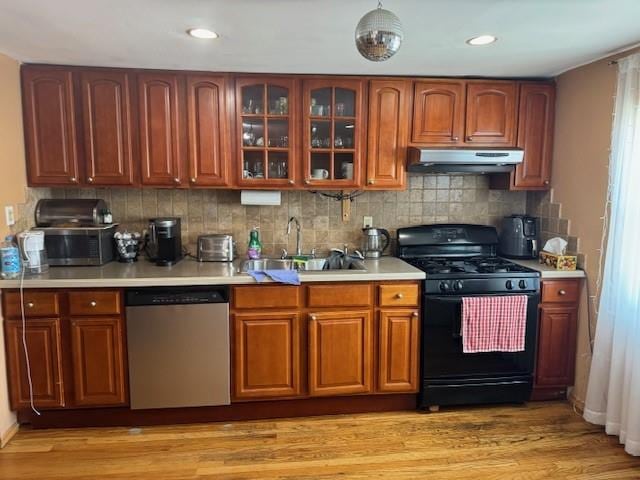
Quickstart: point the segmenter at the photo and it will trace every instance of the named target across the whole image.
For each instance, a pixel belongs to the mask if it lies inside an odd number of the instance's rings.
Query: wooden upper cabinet
[[[419,328],[420,320],[418,311],[402,309],[396,310],[387,309],[379,311],[378,354],[378,392],[414,392],[418,390],[419,384],[418,378],[419,364]]]
[[[404,188],[406,181],[406,151],[410,118],[409,103],[411,82],[407,80],[372,80],[369,85],[367,169],[366,182],[368,189],[383,189]]]
[[[96,185],[132,185],[134,181],[134,149],[132,135],[132,122],[130,81],[128,73],[100,70],[82,72],[80,77],[85,148],[84,153],[86,169],[86,183]]]
[[[323,312],[309,314],[308,341],[309,395],[314,396],[325,396],[371,392],[373,367],[372,323],[370,310],[358,311]]]
[[[137,76],[138,90],[138,104],[141,168],[141,180],[143,185],[168,186],[180,186],[183,182],[184,169],[183,164],[183,148],[181,134],[182,130],[180,108],[181,98],[179,77],[174,74],[152,73],[142,73]]]
[[[521,165],[517,165],[513,176],[511,188],[528,190],[549,188],[553,139],[555,99],[555,88],[554,84],[536,83],[523,83],[520,87],[520,93],[518,123],[517,147],[524,149],[524,159]]]
[[[415,81],[413,107],[413,122],[411,138],[412,143],[419,144],[427,144],[437,146],[450,146],[463,143],[465,108],[465,81],[452,81]]]
[[[187,96],[189,177],[191,185],[209,187],[228,186],[230,182],[230,166],[231,162],[230,133],[226,98],[228,77],[204,75],[195,76],[189,75],[186,79]]]
[[[236,78],[235,85],[236,123],[237,182],[241,187],[258,188],[270,187],[281,188],[294,187],[298,182],[299,159],[297,137],[298,128],[297,121],[298,98],[297,87],[298,81],[292,77],[265,76],[242,76]]]
[[[126,403],[125,372],[125,361],[122,329],[121,325],[122,321],[119,317],[88,317],[84,318],[72,318],[70,323],[71,327],[71,347],[74,384],[74,406],[118,405]]]
[[[56,318],[27,319],[24,338],[27,344],[33,389],[33,400],[35,406],[44,408],[61,407],[65,405],[64,399],[60,323],[60,319]],[[10,395],[10,403],[13,410],[30,407],[30,398],[29,381],[23,345],[23,335],[22,322],[18,320],[5,320],[5,334],[6,354]]]
[[[564,387],[573,385],[574,381],[575,351],[576,345],[577,313],[579,309],[575,306],[563,306],[555,307],[543,306],[540,311],[537,360],[535,376],[535,387]]]
[[[61,186],[79,184],[80,178],[75,119],[75,108],[72,72],[58,68],[36,67],[27,66],[22,68],[22,79],[24,122],[27,162],[28,184],[34,186]]]
[[[348,78],[317,78],[303,81],[303,138],[302,159],[304,184],[312,188],[359,188],[362,184],[362,180],[365,143],[364,101],[365,87],[364,80]]]
[[[300,394],[301,388],[300,376],[301,372],[301,333],[299,313],[291,312],[257,312],[234,314],[233,319],[234,331],[233,338],[234,343],[233,347],[234,357],[233,365],[234,379],[234,399],[245,399],[295,396]]]
[[[516,140],[517,86],[516,82],[502,81],[471,81],[467,83],[466,102],[465,143],[481,146],[515,146]]]

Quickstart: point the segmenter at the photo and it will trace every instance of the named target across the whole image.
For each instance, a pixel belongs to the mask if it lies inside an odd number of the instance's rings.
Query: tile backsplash
[[[111,208],[115,221],[128,230],[141,231],[146,228],[147,219],[157,216],[177,216],[182,218],[183,243],[194,254],[197,236],[204,233],[232,233],[238,244],[238,252],[242,255],[245,249],[249,230],[255,226],[259,227],[266,255],[278,255],[283,248],[293,251],[295,247],[295,234],[287,238],[286,225],[289,217],[296,216],[301,223],[303,251],[308,252],[313,246],[322,251],[348,244],[353,248],[360,246],[363,216],[372,216],[374,225],[388,229],[394,237],[397,227],[434,223],[458,222],[499,225],[502,217],[514,213],[524,213],[527,208],[526,192],[513,192],[489,189],[487,176],[478,175],[410,175],[408,189],[401,192],[366,192],[353,200],[350,221],[343,223],[341,213],[341,202],[304,191],[283,191],[281,206],[245,206],[240,204],[240,192],[228,190],[197,190],[121,188],[85,188],[29,189],[27,203],[23,208],[21,228],[31,227],[35,203],[40,198],[103,198]]]

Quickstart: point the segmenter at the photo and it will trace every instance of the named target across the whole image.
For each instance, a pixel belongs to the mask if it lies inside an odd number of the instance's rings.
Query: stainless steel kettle
[[[389,246],[390,240],[390,234],[386,229],[370,227],[368,228],[363,228],[363,241],[362,248],[365,258],[380,258],[385,250]]]

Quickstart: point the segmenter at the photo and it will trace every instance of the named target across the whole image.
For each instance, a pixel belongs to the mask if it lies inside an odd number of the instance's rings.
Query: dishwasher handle
[[[223,303],[229,303],[229,290],[228,286],[188,286],[186,287],[153,287],[133,289],[126,289],[125,294],[125,306],[174,305]]]

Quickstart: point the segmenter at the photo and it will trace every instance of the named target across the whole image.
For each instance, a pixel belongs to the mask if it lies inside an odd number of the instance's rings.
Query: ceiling
[[[354,45],[354,28],[361,16],[376,6],[376,0],[14,0],[5,0],[0,3],[0,51],[25,62],[219,71],[452,76],[464,75],[517,77],[550,76],[640,42],[640,0],[384,0],[384,7],[395,12],[404,24],[405,38],[401,50],[387,62],[375,63],[361,58]],[[209,27],[221,34],[218,40],[197,40],[186,35],[184,31],[193,26]],[[469,47],[464,40],[487,32],[500,38],[496,44],[480,47]]]

